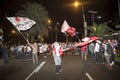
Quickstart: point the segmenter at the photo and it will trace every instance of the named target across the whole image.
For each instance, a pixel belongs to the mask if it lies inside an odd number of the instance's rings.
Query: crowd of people
[[[0,47],[0,59],[4,58],[3,59],[5,64],[7,64],[9,61],[10,53],[12,53],[15,57],[16,60],[21,59],[32,60],[34,65],[37,65],[39,61],[38,56],[41,55],[42,55],[44,59],[45,58],[49,55],[53,55],[53,57],[56,69],[56,74],[59,74],[61,71],[62,70],[61,65],[62,61],[61,59],[61,55],[63,55],[63,56],[67,54],[74,54],[75,56],[80,55],[81,55],[82,60],[88,60],[88,55],[89,55],[95,60],[96,64],[104,64],[108,69],[112,69],[112,64],[113,66],[116,60],[115,59],[115,54],[117,54],[116,52],[118,45],[118,44],[117,40],[113,40],[107,39],[109,40],[96,40],[86,45],[81,46],[77,47],[76,48],[75,43],[71,43],[55,42],[51,44],[42,43],[38,43],[34,42],[35,43],[29,43],[31,42],[27,41],[27,44],[23,45],[19,44],[20,45],[10,45],[12,46],[2,45]]]

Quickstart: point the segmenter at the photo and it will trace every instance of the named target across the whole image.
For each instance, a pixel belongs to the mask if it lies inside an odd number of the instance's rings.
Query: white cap
[[[100,40],[96,40],[97,43],[101,43],[101,41]]]

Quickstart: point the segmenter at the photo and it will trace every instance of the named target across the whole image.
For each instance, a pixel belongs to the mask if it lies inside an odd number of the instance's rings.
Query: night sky
[[[75,7],[71,6],[68,5],[72,3],[76,0],[1,0],[2,2],[0,4],[2,8],[1,8],[5,15],[10,15],[15,13],[12,12],[17,12],[17,10],[21,9],[21,6],[25,4],[28,1],[33,2],[37,2],[35,3],[41,4],[45,7],[49,14],[49,18],[50,17],[61,23],[62,23],[65,18],[71,26],[78,26],[82,24],[83,23],[81,23],[83,19],[82,18],[82,13],[81,6],[79,6],[76,10]],[[85,12],[86,18],[87,23],[88,21],[88,25],[91,25],[91,14],[87,12],[89,11],[87,10],[93,10],[98,12],[99,13],[94,16],[101,16],[102,18],[101,22],[107,21],[112,19],[115,13],[117,13],[118,9],[117,11],[117,0],[77,0],[80,1],[78,2],[83,1],[84,5]]]
[[[75,7],[69,5],[75,1],[76,0],[0,0],[0,7],[2,14],[2,15],[9,16],[14,16],[15,12],[17,12],[20,8],[21,10],[21,6],[25,4],[25,3],[29,1],[31,2],[35,2],[39,4],[42,4],[43,8],[44,6],[48,12],[50,18],[54,20],[57,24],[58,21],[62,26],[63,20],[67,20],[68,24],[71,26],[76,28],[78,32],[82,32],[83,30],[83,20],[81,6],[79,6],[76,10]],[[92,25],[92,23],[91,14],[87,11],[89,10],[93,10],[98,12],[99,13],[95,14],[95,17],[100,16],[103,18],[99,19],[95,18],[95,22],[98,23],[106,22],[107,21],[112,20],[115,14],[118,14],[118,10],[117,6],[118,8],[117,0],[78,0],[79,2],[83,1],[84,5],[84,9],[87,23],[88,23],[88,26]]]

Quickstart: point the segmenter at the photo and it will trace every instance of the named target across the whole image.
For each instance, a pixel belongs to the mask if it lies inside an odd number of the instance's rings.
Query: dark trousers
[[[111,64],[113,60],[115,63],[115,56],[113,52],[110,58],[110,62]]]
[[[96,62],[101,63],[103,63],[103,58],[104,60],[103,55],[103,54],[98,52],[94,53],[96,54]]]
[[[61,68],[61,65],[56,65],[56,72],[60,72]]]

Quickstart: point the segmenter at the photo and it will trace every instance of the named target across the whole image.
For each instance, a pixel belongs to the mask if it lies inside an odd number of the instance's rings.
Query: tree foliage
[[[29,2],[21,7],[23,7],[23,10],[19,10],[16,14],[16,16],[26,17],[31,19],[37,22],[36,23],[31,29],[30,29],[22,33],[26,34],[29,34],[29,37],[35,39],[39,39],[41,37],[48,36],[48,13],[46,9],[44,9],[46,8],[41,5],[42,4],[32,3]]]
[[[100,24],[96,24],[96,22],[93,26],[89,26],[86,28],[90,31],[89,36],[95,36],[103,38],[104,35],[110,33],[108,32],[113,31],[113,29],[111,29],[108,25],[107,27],[107,23]]]

